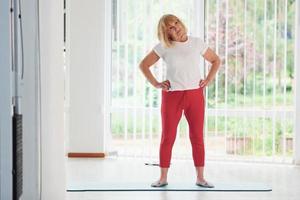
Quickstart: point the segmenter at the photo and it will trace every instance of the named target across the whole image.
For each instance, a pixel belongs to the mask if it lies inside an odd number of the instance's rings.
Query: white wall
[[[105,76],[106,72],[104,67],[106,63],[105,56],[105,49],[107,45],[105,41],[106,21],[107,23],[106,13],[110,11],[105,9],[109,1],[90,0],[86,1],[76,0],[69,0],[67,3],[67,43],[66,47],[67,61],[67,70],[69,74],[68,86],[69,92],[67,96],[66,110],[68,123],[68,152],[95,152],[104,151],[104,143],[106,131],[105,130],[107,117],[105,107],[106,102],[105,91]],[[109,44],[110,39],[108,38]]]
[[[12,166],[12,124],[11,101],[12,92],[11,87],[11,83],[12,79],[11,74],[11,65],[10,42],[10,36],[9,5],[10,0],[0,0],[0,92],[1,90],[0,97],[0,200],[12,199],[12,172],[11,174]]]
[[[42,200],[64,200],[66,192],[66,167],[64,125],[64,80],[63,57],[63,1],[59,0],[52,0],[50,1],[39,1],[40,5],[40,51],[41,55],[40,59],[41,69],[41,133],[41,153],[42,157],[41,162],[41,188]]]

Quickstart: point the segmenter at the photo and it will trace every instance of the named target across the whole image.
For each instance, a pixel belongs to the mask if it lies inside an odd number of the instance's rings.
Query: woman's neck
[[[184,37],[178,38],[175,40],[172,41],[179,42],[186,42],[188,40],[188,36],[186,35],[182,36]]]

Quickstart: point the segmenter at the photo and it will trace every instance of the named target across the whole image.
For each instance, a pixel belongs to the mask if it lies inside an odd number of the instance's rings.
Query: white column
[[[10,5],[9,0],[1,0],[0,3],[0,92],[1,90],[0,99],[0,199],[12,199],[12,140],[12,112],[11,108],[12,100],[12,90],[11,85],[12,81],[11,66],[10,39]]]
[[[204,42],[205,38],[205,1],[194,0],[194,12],[195,20],[194,27],[191,27],[193,37],[194,35],[203,39]],[[201,77],[204,78],[205,72],[205,63],[203,59],[203,62],[201,62]],[[202,59],[201,55],[200,56]]]
[[[300,164],[300,113],[300,71],[298,66],[300,65],[300,58],[299,54],[300,48],[300,1],[296,1],[296,11],[295,26],[296,30],[295,35],[295,44],[294,55],[295,53],[294,60],[295,80],[295,118],[294,125],[295,123],[294,130],[294,141],[295,139],[294,146],[294,161],[296,164]]]
[[[39,182],[40,175],[39,164],[40,160],[39,147],[39,136],[40,132],[39,125],[39,106],[40,104],[38,96],[39,92],[38,88],[39,84],[39,61],[38,24],[38,18],[37,1],[31,0],[23,4],[22,5],[23,40],[24,48],[24,72],[22,104],[23,124],[23,191],[22,200],[39,199],[40,195],[39,190],[40,189]]]
[[[41,139],[41,167],[41,190],[42,200],[64,200],[66,195],[66,172],[65,165],[66,161],[64,144],[65,140],[64,131],[64,79],[63,56],[63,1],[59,0],[53,0],[49,1],[39,1],[39,11],[40,17],[39,21],[40,31],[40,66],[41,70],[40,74],[41,82]]]
[[[112,45],[112,11],[112,1],[110,0],[105,0],[105,29],[104,27],[105,32],[104,41],[105,41],[104,46],[104,59],[103,78],[103,82],[101,85],[103,89],[103,107],[102,114],[104,122],[102,142],[101,147],[102,145],[103,151],[108,151],[113,150],[111,144],[112,140],[111,131],[111,123],[110,119],[111,113],[111,94],[112,84],[111,80],[112,58]]]
[[[105,136],[108,132],[109,126],[107,125],[109,117],[109,110],[107,106],[109,103],[109,98],[107,93],[110,89],[109,83],[110,79],[108,75],[111,61],[110,58],[111,42],[110,37],[106,39],[106,34],[110,34],[110,17],[106,18],[110,12],[110,5],[109,1],[90,0],[89,1],[73,0],[67,1],[67,35],[66,48],[67,70],[69,73],[69,94],[67,98],[69,108],[66,109],[67,113],[68,129],[68,152],[97,152],[104,151]]]

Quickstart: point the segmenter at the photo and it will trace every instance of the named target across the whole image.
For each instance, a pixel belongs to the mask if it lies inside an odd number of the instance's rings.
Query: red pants
[[[162,90],[161,116],[162,120],[162,134],[160,146],[160,167],[167,168],[170,166],[171,155],[172,153],[172,149],[176,136],[177,127],[182,115],[183,110],[189,126],[189,135],[192,146],[194,165],[197,167],[204,166],[205,152],[204,147],[203,134],[203,130],[205,107],[205,103],[204,99],[203,88],[199,88],[197,89],[188,90],[180,91],[166,91]]]

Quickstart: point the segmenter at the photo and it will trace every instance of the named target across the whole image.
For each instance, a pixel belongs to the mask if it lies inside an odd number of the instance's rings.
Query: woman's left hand
[[[207,86],[207,84],[208,86],[211,81],[208,79],[201,80],[203,79],[201,79],[199,83],[199,86],[203,88]]]

